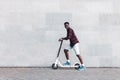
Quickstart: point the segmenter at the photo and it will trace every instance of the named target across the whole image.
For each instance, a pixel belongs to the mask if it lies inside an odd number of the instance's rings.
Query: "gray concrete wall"
[[[54,62],[57,52],[59,45],[58,38],[66,36],[66,31],[64,28],[63,24],[65,21],[69,21],[71,26],[75,31],[80,41],[80,51],[84,61],[87,67],[120,67],[120,36],[119,38],[120,32],[120,1],[118,0],[0,0],[0,66],[49,66]],[[70,56],[72,63],[78,61],[73,51],[70,51]],[[61,61],[65,63],[65,58],[63,52],[64,51],[62,51],[60,57]],[[67,40],[63,45],[62,50],[65,48],[68,42]]]

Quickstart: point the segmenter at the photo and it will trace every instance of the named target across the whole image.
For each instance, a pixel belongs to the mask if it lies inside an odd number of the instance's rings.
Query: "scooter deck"
[[[79,66],[72,65],[68,66],[70,65],[62,65],[58,67],[69,68],[74,68]]]

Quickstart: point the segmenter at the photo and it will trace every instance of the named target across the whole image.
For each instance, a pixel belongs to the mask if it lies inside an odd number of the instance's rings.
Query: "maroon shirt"
[[[74,29],[68,28],[67,31],[67,37],[63,38],[64,40],[68,40],[69,38],[70,42],[70,46],[73,47],[76,43],[80,43],[79,42],[73,30]]]

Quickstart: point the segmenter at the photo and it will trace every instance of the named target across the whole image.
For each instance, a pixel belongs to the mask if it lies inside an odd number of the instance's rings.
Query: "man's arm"
[[[62,40],[67,40],[71,38],[72,34],[72,30],[68,30],[67,35],[66,37],[62,38]]]

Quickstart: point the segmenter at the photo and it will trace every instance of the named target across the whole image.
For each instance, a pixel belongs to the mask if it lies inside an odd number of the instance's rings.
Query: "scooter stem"
[[[61,40],[60,46],[58,52],[57,57],[59,57],[60,51],[62,46],[63,40]]]

